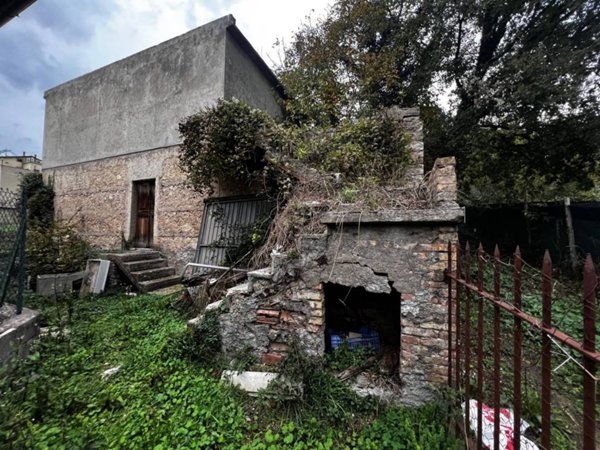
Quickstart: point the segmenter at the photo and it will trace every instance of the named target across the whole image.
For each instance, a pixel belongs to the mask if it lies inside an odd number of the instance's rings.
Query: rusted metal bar
[[[584,356],[583,389],[584,404],[583,431],[583,446],[584,450],[594,450],[596,447],[596,411],[595,407],[596,397],[596,384],[594,378],[597,367],[597,362]],[[583,326],[584,330],[583,347],[590,352],[595,352],[596,326],[596,288],[598,280],[592,259],[588,253],[584,267],[584,287],[583,310]]]
[[[483,448],[482,440],[483,424],[483,411],[482,407],[483,399],[483,362],[484,316],[484,311],[483,298],[479,295],[478,300],[477,338],[477,423],[477,449]],[[483,253],[483,248],[480,242],[477,253],[477,263],[478,271],[477,290],[480,295],[483,291],[483,274],[484,266]]]
[[[452,388],[453,383],[452,382],[453,360],[452,349],[452,315],[453,311],[452,304],[453,301],[452,290],[453,283],[451,278],[447,278],[448,286],[447,308],[448,320],[448,370],[447,379],[449,388]],[[452,267],[452,245],[449,241],[447,247],[448,256],[447,273],[451,273],[453,268]]]
[[[471,335],[471,290],[466,288],[465,307],[465,339],[464,343],[465,361],[465,376],[464,380],[465,390],[465,401],[466,405],[465,410],[465,418],[466,428],[468,429],[470,422],[470,410],[469,406],[470,398],[470,357],[471,347],[470,343]],[[465,266],[465,278],[466,283],[471,284],[471,254],[469,242],[467,242],[465,250],[466,255]]]
[[[514,450],[520,450],[521,432],[521,410],[522,406],[521,389],[522,342],[522,320],[516,315],[514,315],[513,334],[513,407],[514,413],[513,436],[513,446]],[[522,270],[523,263],[519,246],[517,246],[515,251],[514,258],[513,283],[513,301],[515,308],[521,310]]]
[[[456,326],[456,331],[455,344],[456,348],[455,381],[457,392],[460,387],[461,352],[461,329],[460,306],[461,293],[460,291],[461,285],[455,282],[456,294],[456,316],[455,320]],[[456,247],[456,274],[457,278],[461,278],[461,248],[459,243]]]
[[[501,388],[500,371],[500,308],[496,303],[494,306],[494,345],[494,360],[493,381],[494,389],[493,393],[494,397],[494,450],[500,450],[500,392]],[[497,244],[494,250],[493,260],[494,258],[494,295],[496,299],[500,299],[500,253]]]
[[[542,405],[541,420],[541,445],[543,449],[548,450],[551,448],[551,369],[551,341],[547,332],[542,331],[542,372],[541,401]],[[552,277],[552,262],[548,250],[546,250],[543,261],[542,274],[542,322],[544,327],[551,328]]]
[[[518,317],[522,320],[533,326],[539,330],[544,332],[581,354],[599,363],[600,363],[600,352],[586,350],[581,343],[554,327],[544,325],[542,321],[537,318],[526,313],[517,308],[512,304],[503,299],[496,301],[494,295],[483,291],[480,295],[487,300],[499,306],[503,309]],[[468,290],[477,291],[477,287],[471,283],[467,283],[465,280],[457,279],[453,275],[453,279],[458,283]]]

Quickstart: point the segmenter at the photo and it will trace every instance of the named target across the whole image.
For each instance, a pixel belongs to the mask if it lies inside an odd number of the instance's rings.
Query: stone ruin
[[[208,307],[221,310],[219,319],[223,353],[230,355],[251,350],[263,364],[278,364],[286,355],[293,338],[307,354],[320,356],[330,349],[332,330],[352,331],[363,325],[377,331],[383,349],[392,360],[390,368],[400,379],[400,402],[410,405],[417,405],[432,399],[438,388],[446,382],[448,364],[447,335],[447,316],[448,287],[444,280],[444,272],[448,262],[448,241],[457,241],[457,224],[463,220],[464,212],[456,202],[456,179],[454,158],[437,159],[427,181],[432,201],[430,208],[410,210],[381,210],[370,213],[329,211],[320,214],[319,220],[327,228],[323,234],[306,234],[298,236],[298,252],[291,254],[273,252],[271,267],[249,272],[247,281],[230,289],[224,299]],[[412,137],[413,164],[408,172],[406,184],[423,182],[423,164],[422,124],[415,109],[396,111]]]

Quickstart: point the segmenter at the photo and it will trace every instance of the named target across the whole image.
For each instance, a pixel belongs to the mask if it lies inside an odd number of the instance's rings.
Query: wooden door
[[[155,197],[155,180],[144,180],[135,182],[134,188],[136,204],[135,205],[135,230],[134,245],[137,247],[151,247],[153,243],[154,213]]]

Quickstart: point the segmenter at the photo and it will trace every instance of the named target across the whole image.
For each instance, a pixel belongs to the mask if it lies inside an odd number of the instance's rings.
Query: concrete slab
[[[48,274],[42,275],[38,275],[36,283],[36,294],[44,297],[65,296],[71,295],[73,291],[73,283],[83,279],[85,275],[85,272],[76,272],[72,273]]]
[[[241,372],[228,370],[224,370],[221,376],[222,380],[227,381],[252,395],[257,395],[258,391],[261,390],[266,389],[270,383],[279,377],[279,373],[249,371]]]
[[[24,357],[28,355],[32,342],[39,334],[39,327],[40,315],[37,311],[26,308],[25,307],[20,315],[16,315],[16,308],[11,305],[4,305],[2,308],[2,314],[0,317],[0,367],[9,364],[12,359],[16,357]],[[13,314],[9,313],[11,308],[13,308]]]
[[[270,383],[281,377],[281,381],[285,382],[285,387],[283,391],[277,394],[289,399],[301,397],[303,394],[303,384],[291,381],[277,373],[271,372],[248,371],[240,372],[238,371],[224,370],[221,376],[222,380],[227,381],[248,393],[251,396],[257,396],[260,391],[266,389]]]

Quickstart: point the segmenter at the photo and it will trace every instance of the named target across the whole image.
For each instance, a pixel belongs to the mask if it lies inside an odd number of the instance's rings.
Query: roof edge
[[[183,40],[202,29],[221,26],[225,30],[232,26],[235,26],[236,21],[233,15],[228,14],[179,35],[157,44],[143,49],[125,57],[81,75],[66,81],[48,89],[44,92],[43,97],[45,98],[54,91],[90,75],[106,69],[106,68],[123,62],[138,55],[139,54],[160,46],[166,46],[171,45],[180,40]]]
[[[264,76],[273,86],[276,91],[282,98],[286,99],[286,93],[282,84],[274,73],[270,68],[235,24],[235,19],[232,15],[233,23],[226,28],[232,37],[236,42],[241,47]]]

